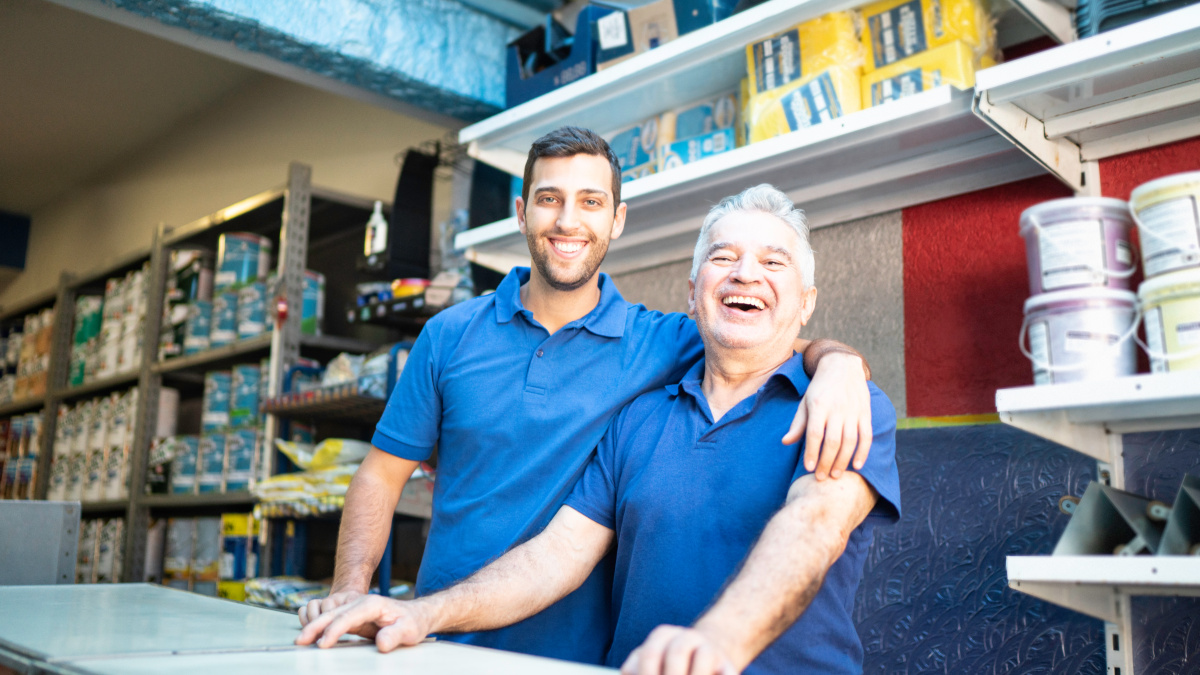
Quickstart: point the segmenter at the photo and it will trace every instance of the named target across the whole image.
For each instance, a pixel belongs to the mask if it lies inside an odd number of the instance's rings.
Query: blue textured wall
[[[1105,672],[1102,622],[1013,591],[1007,587],[1005,556],[1049,554],[1068,520],[1057,509],[1057,499],[1064,494],[1080,494],[1095,476],[1095,463],[1082,455],[1010,427],[993,425],[898,431],[897,447],[904,515],[897,527],[877,528],[854,611],[866,652],[865,672],[882,674],[917,673],[973,674],[1078,673],[1097,675]]]
[[[93,0],[97,2],[232,45],[367,90],[465,120],[475,120],[496,113],[504,103],[505,44],[518,33],[513,27],[450,0]]]

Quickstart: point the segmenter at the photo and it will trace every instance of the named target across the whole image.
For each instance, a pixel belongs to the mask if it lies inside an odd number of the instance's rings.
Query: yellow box
[[[815,76],[833,66],[856,67],[861,64],[864,54],[855,29],[855,14],[851,12],[834,12],[792,27],[767,39],[751,43],[746,46],[747,69],[750,95],[756,96],[811,80]]]
[[[259,522],[252,514],[240,513],[227,513],[221,515],[222,533],[222,537],[244,537],[257,536],[259,533]]]
[[[860,90],[861,69],[857,66],[832,66],[824,70],[763,94],[752,96],[747,111],[749,130],[749,143],[754,143],[787,133],[810,127],[860,110],[862,101]]]
[[[219,581],[217,587],[217,597],[225,599],[244,602],[246,597],[245,586],[245,581]]]
[[[989,67],[995,64],[989,55],[977,61],[971,47],[964,42],[956,41],[921,53],[866,74],[862,79],[861,92],[863,109],[948,84],[964,90],[973,88],[976,67]]]
[[[868,73],[916,55],[924,51],[956,41],[965,42],[979,59],[993,51],[995,42],[993,25],[983,0],[883,0],[860,9],[864,22],[862,41],[866,51],[864,70]]]

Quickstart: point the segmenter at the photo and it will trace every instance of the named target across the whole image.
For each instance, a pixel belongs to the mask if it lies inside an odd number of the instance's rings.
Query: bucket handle
[[[1018,345],[1022,354],[1034,364],[1035,368],[1043,369],[1052,372],[1069,372],[1083,369],[1091,365],[1087,362],[1071,365],[1053,365],[1040,360],[1026,347],[1026,339],[1029,323],[1028,314],[1023,320],[1019,335]],[[1142,320],[1142,314],[1140,306],[1136,306],[1134,318],[1130,326],[1123,334],[1118,337],[1117,341],[1099,353],[1115,352],[1119,347],[1132,338],[1140,345],[1140,341],[1136,335],[1137,329]]]
[[[1137,213],[1131,206],[1130,211],[1131,215],[1140,235],[1148,235],[1153,239],[1166,246],[1169,251],[1178,251],[1186,256],[1189,255],[1188,251],[1182,248],[1175,242],[1165,237],[1144,225]],[[1190,256],[1196,256],[1196,253],[1191,253]]]
[[[1200,356],[1200,345],[1184,351],[1175,353],[1160,352],[1152,348],[1135,335],[1134,340],[1143,351],[1149,356],[1154,359],[1158,359],[1169,362],[1176,360],[1184,360]]]
[[[1098,268],[1091,265],[1086,265],[1093,277],[1099,279],[1107,277],[1118,279],[1128,279],[1136,272],[1136,262],[1140,253],[1132,241],[1127,241],[1130,246],[1132,259],[1128,270],[1120,271],[1110,269],[1106,266]],[[1038,234],[1039,243],[1043,240],[1042,233],[1045,228],[1037,220],[1037,216],[1031,216],[1031,225]],[[1064,251],[1052,238],[1047,242],[1049,246],[1061,252]]]

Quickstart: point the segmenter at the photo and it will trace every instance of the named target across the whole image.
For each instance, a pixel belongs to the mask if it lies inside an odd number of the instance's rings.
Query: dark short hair
[[[524,171],[522,190],[522,198],[527,204],[532,180],[532,172],[535,161],[540,158],[560,158],[583,154],[599,156],[608,160],[612,171],[612,188],[614,212],[620,203],[621,169],[618,159],[607,142],[599,135],[588,129],[571,126],[563,126],[535,140],[530,149]]]

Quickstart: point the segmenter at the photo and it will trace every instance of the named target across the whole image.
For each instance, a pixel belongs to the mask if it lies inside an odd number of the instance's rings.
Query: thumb
[[[792,422],[786,434],[782,439],[783,444],[788,445],[799,442],[807,425],[808,417],[807,406],[802,401]]]

